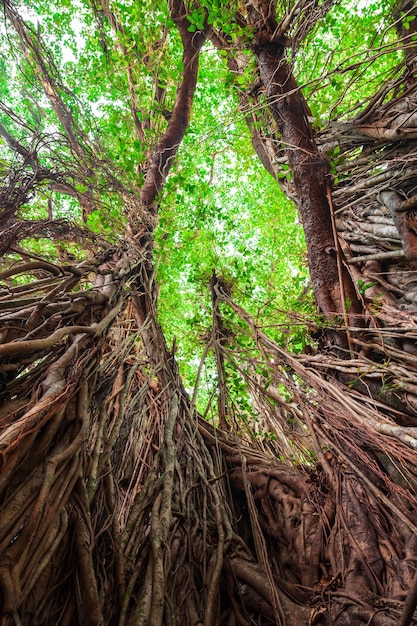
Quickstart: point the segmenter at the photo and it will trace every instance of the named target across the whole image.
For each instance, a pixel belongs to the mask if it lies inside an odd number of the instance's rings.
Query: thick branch
[[[171,4],[171,15],[179,30],[183,45],[183,77],[182,82],[178,90],[173,112],[166,131],[159,143],[152,161],[143,187],[141,191],[141,199],[145,206],[150,206],[154,201],[158,193],[162,189],[180,144],[183,139],[189,123],[193,97],[197,82],[199,52],[205,41],[206,37],[205,31],[190,33],[188,29],[189,23],[186,17],[186,10],[182,0],[173,0]]]
[[[351,312],[361,313],[361,307],[351,278],[344,265],[338,263],[339,251],[329,203],[330,191],[328,179],[328,162],[318,150],[309,118],[311,114],[286,61],[284,54],[284,48],[277,43],[260,44],[256,50],[261,78],[274,116],[280,126],[281,136],[286,148],[289,166],[292,173],[299,201],[299,207],[307,242],[309,266],[318,305],[326,315],[343,314],[346,300],[351,303]]]
[[[228,420],[228,401],[226,383],[226,379],[223,354],[221,347],[227,341],[227,335],[219,312],[218,289],[221,288],[221,281],[213,271],[211,282],[211,289],[213,313],[213,327],[212,331],[213,335],[213,347],[217,369],[219,395],[218,400],[219,425],[222,430],[229,430]]]

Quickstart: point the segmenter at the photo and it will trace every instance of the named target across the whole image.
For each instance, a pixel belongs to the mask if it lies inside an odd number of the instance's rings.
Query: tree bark
[[[197,82],[199,53],[206,39],[206,31],[200,31],[193,33],[188,31],[189,22],[186,17],[187,12],[183,0],[172,0],[171,5],[171,11],[172,17],[179,29],[183,45],[183,75],[182,82],[178,90],[176,100],[167,129],[160,141],[153,156],[140,196],[143,203],[146,207],[150,207],[163,187],[177,151],[183,139],[189,123],[193,97]]]
[[[329,317],[336,315],[344,315],[346,309],[353,314],[362,312],[362,306],[359,300],[351,277],[344,264],[332,217],[331,190],[328,161],[318,150],[311,124],[311,113],[286,61],[284,47],[277,42],[258,43],[255,49],[261,80],[265,88],[269,104],[279,128],[297,193],[299,210],[306,238],[309,267],[317,303],[321,311]]]

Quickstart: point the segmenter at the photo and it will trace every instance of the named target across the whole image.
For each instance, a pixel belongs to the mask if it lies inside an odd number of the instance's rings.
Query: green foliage
[[[188,10],[187,19],[190,23],[188,30],[191,32],[204,29],[205,24],[212,26],[215,30],[220,32],[227,37],[229,41],[234,41],[238,38],[246,42],[250,43],[251,32],[250,28],[239,23],[236,17],[239,6],[238,2],[232,1],[225,3],[220,0],[202,0],[197,4],[190,2]]]
[[[221,33],[229,47],[219,51],[207,43],[201,55],[199,81],[194,100],[191,123],[160,200],[160,220],[155,233],[160,318],[169,341],[176,339],[178,357],[188,388],[194,384],[196,367],[211,331],[211,304],[208,286],[213,268],[233,285],[233,295],[280,344],[298,352],[309,342],[302,316],[289,322],[286,310],[308,315],[315,310],[305,260],[305,242],[293,203],[286,198],[255,156],[246,122],[239,109],[239,96],[250,92],[257,78],[253,53],[253,32],[236,16],[243,3],[203,0],[186,3],[190,33],[203,29],[206,23]],[[40,166],[64,172],[75,193],[71,195],[43,188],[21,208],[20,217],[27,220],[44,219],[49,215],[80,222],[82,203],[88,195],[87,227],[113,241],[124,237],[127,198],[119,193],[121,184],[136,198],[145,178],[147,165],[167,125],[183,70],[181,39],[164,0],[110,1],[111,20],[99,2],[27,0],[24,15],[32,26],[33,40],[41,45],[50,79],[72,118],[78,142],[98,167],[90,174],[73,149],[55,112],[41,89],[32,51],[25,55],[12,28],[2,25],[0,68],[3,78],[0,84],[0,123],[29,151],[36,146]],[[320,130],[332,120],[346,118],[377,89],[382,79],[396,71],[404,53],[395,47],[395,29],[389,26],[395,3],[381,0],[364,4],[336,3],[299,46],[293,59],[296,74],[311,107],[315,127]],[[0,170],[5,178],[13,160],[8,145],[0,142]],[[229,374],[236,403],[245,403],[241,377]],[[216,384],[213,362],[208,359],[205,379],[207,400]],[[35,252],[57,253],[48,242],[34,239],[25,243]],[[345,157],[336,147],[330,156],[333,175]],[[239,53],[239,72],[232,74],[225,63]],[[286,184],[292,177],[285,162],[279,175]],[[225,312],[226,320],[233,326],[238,321]],[[257,128],[260,133],[263,127],[260,110]],[[405,30],[411,22],[406,15],[403,20]]]
[[[177,336],[178,356],[189,387],[193,385],[195,373],[195,354],[202,351],[202,339],[207,338],[211,322],[211,304],[208,286],[213,268],[232,283],[234,296],[263,323],[277,326],[287,318],[280,311],[301,308],[300,296],[307,284],[308,274],[303,260],[305,247],[302,229],[298,223],[295,206],[279,191],[276,183],[263,168],[254,154],[246,124],[238,113],[238,103],[228,81],[228,73],[218,53],[208,48],[202,56],[198,91],[195,96],[192,121],[180,153],[177,166],[169,178],[161,204],[160,223],[156,233],[158,268],[158,283],[160,287],[160,317],[168,337]]]
[[[320,21],[299,49],[295,58],[295,68],[299,84],[305,85],[304,90],[312,112],[315,127],[319,129],[327,125],[329,121],[342,119],[352,115],[365,100],[372,97],[384,81],[398,74],[403,54],[398,48],[393,16],[395,1],[378,0],[374,2],[353,3],[336,3],[323,20]]]

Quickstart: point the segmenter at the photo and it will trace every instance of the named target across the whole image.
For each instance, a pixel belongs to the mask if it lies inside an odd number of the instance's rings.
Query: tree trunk
[[[342,261],[342,254],[338,241],[334,222],[328,161],[318,150],[311,125],[312,115],[292,74],[285,58],[285,48],[277,42],[258,44],[256,51],[260,75],[273,114],[279,128],[281,140],[285,148],[298,199],[298,206],[306,238],[310,273],[319,309],[330,318],[335,315],[340,315],[347,320],[346,313],[362,313],[362,308],[350,275]]]
[[[235,299],[223,277],[212,273],[213,328],[209,341],[219,372],[219,429],[202,416],[184,389],[173,351],[169,350],[157,318],[157,293],[152,254],[157,200],[188,124],[197,79],[198,55],[206,36],[213,36],[204,13],[204,30],[194,30],[183,2],[174,0],[168,4],[182,43],[184,68],[171,119],[156,145],[142,190],[129,184],[80,128],[38,32],[28,26],[9,2],[3,2],[8,23],[13,24],[36,83],[45,91],[65,139],[58,159],[51,146],[46,159],[41,140],[30,150],[3,125],[0,132],[14,155],[1,189],[2,254],[0,304],[0,608],[2,625],[108,624],[149,626],[320,625],[376,624],[383,626],[416,624],[417,484],[414,453],[417,448],[416,302],[417,284],[413,247],[416,161],[414,102],[416,85],[398,80],[389,99],[376,97],[355,119],[338,123],[315,138],[308,108],[286,59],[284,33],[305,8],[326,12],[332,3],[299,4],[277,25],[274,2],[249,2],[235,20],[254,26],[257,68],[289,162],[306,236],[311,274],[319,310],[327,316],[323,329],[318,318],[305,322],[314,336],[331,328],[343,350],[334,353],[312,339],[310,350],[295,355],[276,343]],[[25,220],[23,210],[34,197],[40,201],[56,190],[78,199],[83,209],[123,200],[126,231],[111,244],[86,229],[63,220]],[[258,414],[259,434],[233,406],[228,374],[231,370],[242,382],[250,405]],[[339,182],[333,192],[325,150],[334,141],[340,146]],[[54,252],[33,253],[25,240],[49,236]],[[67,258],[63,245],[70,240],[87,250],[83,259]],[[133,69],[127,65],[129,95],[135,98]],[[225,33],[216,35],[216,45],[231,44]],[[9,112],[11,127],[19,121]],[[413,65],[407,52],[406,71]],[[105,17],[114,17],[106,3]]]

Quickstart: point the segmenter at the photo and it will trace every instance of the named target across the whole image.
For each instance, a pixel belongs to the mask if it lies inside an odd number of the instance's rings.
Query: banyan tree
[[[2,626],[39,625],[198,626],[411,625],[417,603],[417,47],[417,17],[414,2],[392,0],[379,2],[238,0],[142,0],[2,1],[0,141],[0,609]],[[164,287],[175,272],[182,279],[210,253],[199,242],[201,224],[211,219],[220,241],[225,230],[216,181],[229,175],[215,164],[227,152],[231,171],[248,160],[257,163],[257,198],[275,246],[294,245],[273,211],[274,196],[286,195],[289,215],[295,206],[305,238],[309,282],[299,286],[298,299],[314,297],[314,304],[267,318],[272,307],[245,300],[222,260],[205,276],[207,329],[192,323],[173,341],[176,311],[187,306],[187,290],[173,287],[178,305],[163,303]],[[178,354],[186,340],[198,345],[193,387],[185,380]],[[188,241],[196,256],[188,258],[168,208],[174,206],[178,219],[195,221]],[[274,288],[290,289],[291,279],[271,272]],[[232,227],[239,230],[252,210],[250,201]],[[228,239],[225,250],[245,257],[254,254],[248,245],[243,254]],[[231,154],[228,142],[235,132],[242,147]],[[248,182],[243,173],[239,183],[229,183],[231,196]],[[263,290],[252,275],[253,302]],[[211,166],[199,155],[210,143]],[[289,339],[302,336],[301,348]]]

